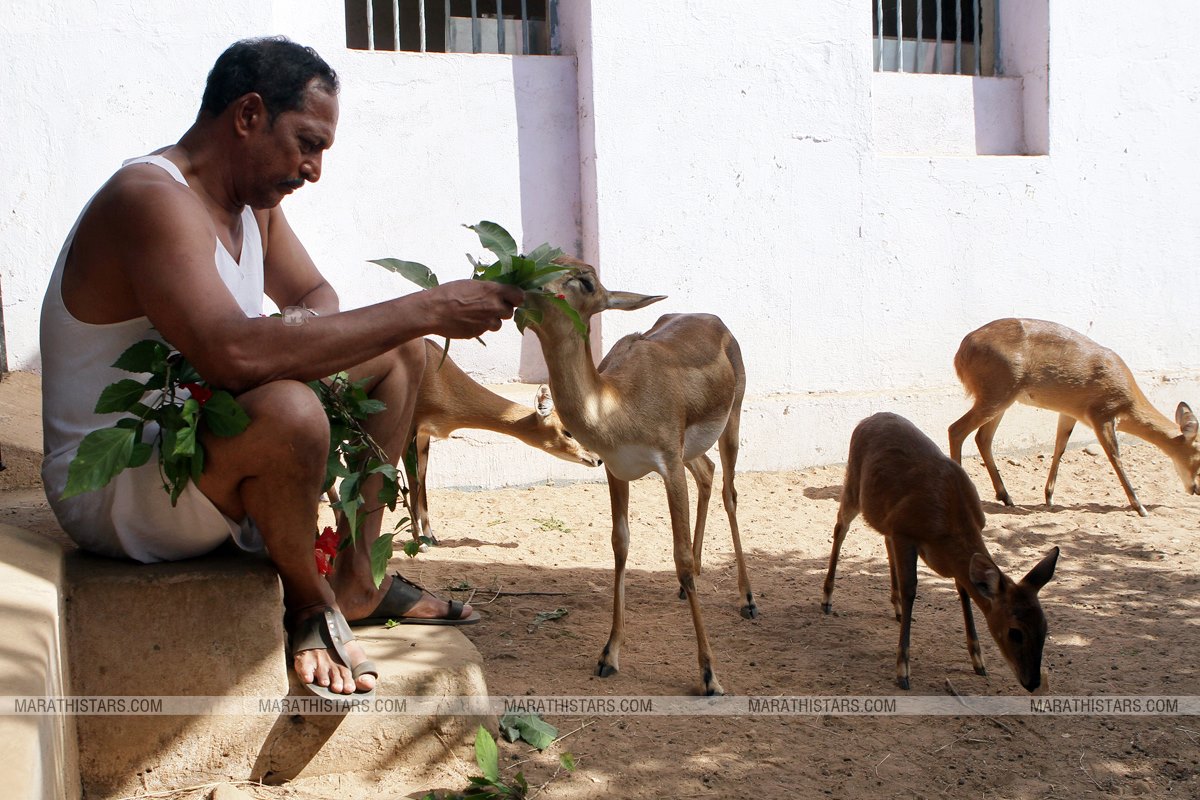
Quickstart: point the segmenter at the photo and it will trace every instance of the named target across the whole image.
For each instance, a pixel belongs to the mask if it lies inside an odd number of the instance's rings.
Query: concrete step
[[[279,581],[269,561],[234,552],[169,564],[139,565],[72,552],[66,557],[64,587],[70,695],[97,697],[140,695],[275,698],[310,696],[291,672],[282,626],[283,605]],[[370,785],[386,771],[390,787],[406,783],[418,788],[430,767],[446,755],[443,740],[459,742],[487,718],[365,714],[301,715],[284,708],[284,713],[225,715],[98,715],[77,717],[79,770],[85,797],[112,797],[231,780],[256,780],[268,783],[335,775]],[[486,696],[480,653],[459,630],[446,627],[402,626],[355,631],[381,672],[377,696]]]

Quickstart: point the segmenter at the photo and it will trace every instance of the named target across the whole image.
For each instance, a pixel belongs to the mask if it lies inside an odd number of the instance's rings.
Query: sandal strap
[[[314,614],[301,622],[293,636],[292,648],[293,654],[307,650],[322,649],[332,649],[343,665],[349,665],[350,661],[344,645],[354,639],[353,633],[341,612],[331,606],[327,606],[318,614]]]

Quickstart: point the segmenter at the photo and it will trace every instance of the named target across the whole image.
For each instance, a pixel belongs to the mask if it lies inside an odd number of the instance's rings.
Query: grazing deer
[[[480,385],[448,358],[443,359],[443,348],[426,339],[426,363],[414,413],[416,449],[416,471],[408,473],[409,486],[414,487],[413,512],[417,522],[413,535],[426,537],[436,543],[430,523],[425,479],[431,439],[449,437],[452,432],[461,428],[483,429],[512,436],[534,448],[568,461],[593,467],[601,464],[600,458],[580,444],[564,426],[554,410],[550,392],[544,385],[538,388],[533,408],[510,401]]]
[[[736,517],[735,467],[739,444],[739,422],[746,380],[739,344],[718,317],[705,314],[663,315],[647,333],[624,336],[596,367],[586,339],[577,332],[568,317],[544,295],[529,292],[526,303],[542,313],[542,321],[533,326],[544,353],[559,414],[584,445],[604,458],[612,507],[615,569],[612,628],[595,673],[604,678],[619,671],[619,650],[624,639],[624,574],[630,538],[628,519],[629,482],[654,471],[663,477],[670,513],[676,574],[690,607],[698,645],[698,659],[706,695],[724,693],[715,673],[694,579],[699,572],[706,515],[715,467],[705,452],[718,442],[723,474],[722,495],[730,525],[737,563],[742,617],[758,616],[744,562]],[[544,287],[560,296],[578,313],[585,326],[593,315],[606,309],[635,310],[665,298],[606,290],[599,282],[593,268],[573,258],[561,257],[559,263],[573,268]],[[695,534],[690,531],[687,478],[689,470],[698,485]]]
[[[993,321],[965,336],[954,359],[955,371],[975,402],[971,409],[948,428],[951,457],[961,464],[962,444],[968,434],[977,428],[976,442],[999,501],[1009,506],[1014,505],[999,475],[992,452],[992,439],[1006,409],[1016,401],[1059,412],[1056,443],[1045,491],[1046,505],[1051,505],[1059,464],[1077,419],[1091,425],[1134,510],[1143,517],[1149,515],[1138,499],[1121,463],[1115,431],[1125,431],[1155,445],[1171,458],[1188,494],[1200,494],[1200,444],[1197,440],[1197,419],[1186,403],[1179,403],[1175,413],[1175,426],[1149,403],[1123,360],[1115,352],[1062,325],[1040,320],[1007,318]]]
[[[826,614],[831,612],[831,598],[839,552],[850,524],[861,511],[867,522],[885,537],[891,576],[891,602],[901,626],[895,676],[900,689],[910,689],[909,646],[913,602],[916,594],[918,554],[937,574],[953,578],[960,598],[971,660],[976,674],[986,674],[971,610],[971,599],[980,607],[994,640],[1022,686],[1033,692],[1042,683],[1041,658],[1048,627],[1037,594],[1053,575],[1059,553],[1056,546],[1020,582],[1014,583],[994,564],[981,535],[985,519],[976,490],[964,470],[905,418],[889,413],[878,413],[860,422],[852,434],[847,465],[821,606]]]

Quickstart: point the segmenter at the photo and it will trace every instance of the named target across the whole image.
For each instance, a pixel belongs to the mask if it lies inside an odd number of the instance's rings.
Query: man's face
[[[314,82],[307,88],[305,104],[298,110],[283,112],[271,123],[264,119],[254,133],[246,176],[251,179],[243,188],[245,203],[256,209],[274,208],[283,198],[308,182],[317,182],[321,174],[323,152],[332,145],[338,119],[339,107],[336,94],[326,91]]]

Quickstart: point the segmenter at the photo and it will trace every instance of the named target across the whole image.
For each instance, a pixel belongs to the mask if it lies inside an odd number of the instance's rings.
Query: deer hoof
[[[740,615],[745,619],[754,619],[758,617],[759,613],[758,608],[755,603],[751,602],[746,605],[742,606],[740,610]]]
[[[1007,507],[1014,507],[1015,503],[1007,493],[997,496],[997,500]]]
[[[1149,516],[1149,512],[1145,508],[1139,504],[1136,508],[1137,512],[1139,516],[1144,518]]]
[[[687,597],[686,589],[681,585],[678,594],[678,598],[681,600],[685,600]]]
[[[906,690],[910,690],[910,683],[908,678],[903,676],[897,676],[897,684],[900,689]]]
[[[618,669],[611,665],[602,661],[598,663],[596,670],[596,675],[603,678],[610,677],[618,673]]]
[[[986,667],[981,664],[974,667],[974,670],[977,675],[986,676],[987,672]]]

